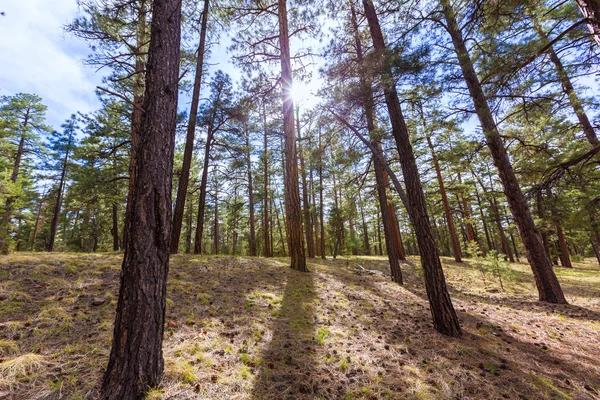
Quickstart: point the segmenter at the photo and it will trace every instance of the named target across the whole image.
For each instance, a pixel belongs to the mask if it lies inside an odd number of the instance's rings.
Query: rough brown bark
[[[388,177],[382,161],[379,157],[373,157],[374,169],[377,187],[377,194],[380,211],[383,217],[384,236],[392,280],[400,284],[403,283],[400,260],[405,260],[405,257],[397,226],[398,226],[393,203],[390,195],[388,192]],[[377,137],[375,117],[375,109],[371,84],[366,77],[360,76],[363,99],[365,116],[372,146],[373,146],[383,159],[383,151],[380,139]],[[353,4],[351,6],[351,15],[358,63],[363,60],[363,51],[356,14]],[[381,238],[379,238],[380,244],[381,247]]]
[[[396,142],[402,168],[409,204],[408,210],[417,237],[425,279],[425,284],[433,319],[435,329],[444,334],[457,337],[461,335],[461,329],[446,286],[443,270],[431,230],[424,194],[421,183],[407,128],[404,120],[390,67],[386,65],[382,75],[384,95],[392,127],[392,133]],[[363,0],[366,18],[367,18],[374,47],[380,61],[384,61],[386,47],[375,9],[371,0]]]
[[[127,220],[129,233],[126,237],[119,296],[112,347],[108,367],[104,377],[101,394],[103,399],[141,399],[148,388],[158,385],[162,379],[164,363],[162,355],[162,343],[164,330],[167,281],[171,232],[171,200],[173,157],[176,129],[181,10],[181,3],[177,0],[154,0],[146,84],[139,144],[136,153],[136,170],[131,200],[131,216]]]
[[[131,213],[131,201],[133,194],[134,183],[136,170],[136,152],[139,145],[139,137],[141,129],[142,119],[142,108],[144,100],[145,82],[144,76],[146,67],[146,62],[143,54],[147,41],[147,31],[146,27],[147,23],[146,17],[147,11],[147,4],[146,0],[140,0],[139,7],[138,21],[136,35],[135,73],[133,79],[133,107],[131,117],[131,124],[130,128],[131,132],[130,158],[129,169],[129,183],[123,234],[123,242],[125,242],[128,233],[128,219]]]
[[[292,73],[290,55],[286,0],[278,0],[279,37],[280,51],[283,110],[286,170],[285,177],[285,206],[286,228],[288,236],[288,244],[291,261],[291,268],[300,271],[307,271],[302,228],[302,214],[300,202],[297,157],[294,121],[293,99],[291,94],[292,84]]]
[[[214,209],[214,223],[213,246],[214,254],[220,254],[220,232],[219,227],[220,229],[219,220],[219,197],[218,184],[219,183],[215,182],[215,193],[214,202],[215,200]]]
[[[186,199],[188,188],[190,171],[194,146],[197,117],[204,64],[204,59],[208,17],[209,9],[209,0],[204,0],[204,7],[202,13],[200,24],[201,24],[199,45],[197,51],[197,59],[195,76],[191,102],[190,112],[187,129],[181,174],[179,180],[176,201],[173,216],[173,226],[170,252],[174,254],[178,253]]]
[[[512,213],[526,251],[527,257],[532,269],[539,294],[539,300],[555,303],[567,303],[557,278],[552,268],[552,264],[546,253],[525,199],[518,182],[486,98],[476,73],[454,13],[449,0],[441,0],[443,12],[446,22],[446,27],[451,37],[458,59],[464,79],[469,91],[484,134],[502,183]]]

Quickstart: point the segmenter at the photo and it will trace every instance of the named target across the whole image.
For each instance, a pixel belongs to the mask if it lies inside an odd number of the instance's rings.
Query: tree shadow
[[[252,398],[261,399],[289,399],[301,397],[309,397],[318,391],[318,376],[315,364],[315,303],[317,295],[313,280],[313,274],[288,270],[286,284],[280,309],[272,327],[272,337],[267,347],[262,353],[262,364],[258,372],[252,391]]]
[[[389,346],[400,350],[397,356],[401,365],[410,364],[416,375],[433,377],[426,381],[435,386],[439,384],[433,378],[438,365],[447,365],[445,373],[453,376],[463,395],[479,398],[503,397],[510,398],[568,398],[576,392],[579,399],[593,399],[597,394],[594,388],[600,387],[600,361],[593,355],[599,344],[593,339],[592,328],[587,328],[588,342],[577,336],[572,342],[576,345],[569,348],[561,345],[568,335],[555,339],[521,336],[532,341],[524,340],[511,331],[510,322],[488,316],[479,316],[458,311],[464,338],[454,339],[438,334],[433,329],[426,296],[423,285],[411,283],[401,287],[348,270],[335,273],[335,277],[349,287],[361,286],[373,294],[373,299],[363,297],[352,307],[361,311],[372,323],[371,329]],[[522,321],[529,328],[538,329],[538,333],[550,326],[556,332],[557,328],[551,321]],[[392,308],[394,316],[382,315],[381,306]],[[464,303],[454,295],[453,300],[457,309],[464,309]],[[571,323],[564,327],[574,331],[577,324]],[[578,336],[581,332],[568,332]]]

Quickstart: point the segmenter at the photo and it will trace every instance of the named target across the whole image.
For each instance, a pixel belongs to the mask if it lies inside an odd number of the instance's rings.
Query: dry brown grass
[[[386,261],[378,256],[332,261],[310,260],[311,274],[292,272],[281,259],[179,256],[172,259],[168,298],[168,322],[164,343],[165,378],[161,387],[152,390],[147,398],[160,399],[589,399],[597,398],[600,385],[600,300],[598,296],[600,270],[592,264],[576,264],[575,271],[557,270],[571,305],[559,306],[537,303],[526,265],[511,265],[512,276],[504,282],[507,292],[499,291],[497,282],[489,278],[485,287],[474,265],[457,265],[445,259],[445,270],[464,333],[463,339],[450,339],[433,331],[419,271],[412,260],[403,268],[407,284],[402,287],[388,281]],[[108,357],[118,283],[120,256],[115,254],[29,254],[0,258],[0,290],[10,296],[0,303],[0,399],[5,391],[7,398],[87,399],[97,397],[98,384]],[[374,274],[354,267],[354,262],[381,273]],[[97,297],[105,300],[101,306],[91,305]],[[18,370],[8,365],[29,365]]]

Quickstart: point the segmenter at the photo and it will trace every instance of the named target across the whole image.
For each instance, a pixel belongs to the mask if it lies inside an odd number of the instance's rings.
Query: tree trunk
[[[5,205],[5,210],[4,225],[0,234],[0,249],[2,253],[7,254],[10,246],[8,237],[12,215],[12,205],[15,200],[13,196],[8,196]],[[22,128],[22,135],[20,139],[11,176],[11,181],[14,185],[17,181],[22,157],[24,150],[26,137],[26,133],[29,121],[29,115],[30,111],[29,108],[26,112]]]
[[[41,211],[43,206],[45,194],[47,193],[44,193],[40,199],[40,200],[36,214],[36,216],[33,233],[32,234],[32,239],[30,247],[30,251],[34,251],[35,247],[35,243],[37,238],[38,228],[39,230],[39,224],[41,216]]]
[[[280,51],[283,110],[286,170],[285,179],[285,213],[288,238],[288,244],[291,261],[291,268],[300,271],[307,271],[302,229],[302,214],[300,202],[296,142],[294,127],[294,116],[292,92],[292,73],[290,57],[289,39],[287,15],[286,0],[278,0],[279,36]]]
[[[177,0],[154,0],[148,66],[139,145],[136,151],[136,171],[131,200],[131,216],[127,219],[128,231],[124,245],[125,251],[122,267],[121,281],[112,347],[108,366],[102,385],[102,399],[141,399],[149,387],[154,387],[160,384],[163,374],[162,342],[164,330],[167,281],[171,232],[171,201],[173,158],[176,130],[181,11],[181,2]]]
[[[477,114],[501,181],[516,224],[519,230],[535,279],[539,294],[539,300],[554,303],[567,303],[560,285],[552,268],[552,264],[546,253],[514,171],[478,78],[476,74],[449,0],[441,0],[443,11],[446,21],[446,27],[451,37],[465,81],[469,90]]]
[[[249,130],[246,121],[245,126],[246,151],[247,167],[248,190],[249,210],[249,228],[250,232],[249,243],[249,252],[250,256],[257,256],[256,244],[255,223],[255,216],[253,191],[253,187],[252,168],[251,164],[250,143]]]
[[[462,262],[462,258],[460,246],[453,218],[442,175],[437,155],[430,137],[427,132],[427,127],[426,127],[422,110],[421,110],[424,132],[428,146],[430,150],[433,164],[435,169],[445,214],[451,241],[453,255],[456,262]]]
[[[377,195],[384,228],[384,236],[392,280],[397,283],[402,284],[403,282],[400,260],[404,260],[405,256],[403,251],[397,226],[396,216],[393,203],[387,188],[388,186],[388,179],[383,162],[379,157],[374,157],[374,166],[377,188]],[[380,138],[377,135],[375,117],[375,109],[371,84],[365,76],[361,76],[361,88],[363,92],[364,100],[364,110],[371,143],[382,158],[384,158],[383,151]],[[353,5],[351,6],[352,20],[357,58],[360,63],[363,59],[363,51],[359,33],[359,29],[355,11]],[[381,254],[381,244],[380,229],[378,229],[380,252]]]
[[[569,249],[567,243],[560,221],[560,217],[554,208],[551,208],[551,212],[556,230],[558,239],[558,245],[560,253],[559,256],[562,266],[568,268],[573,268],[570,257]],[[553,197],[552,191],[548,187],[547,192],[550,201]]]
[[[587,24],[589,31],[596,43],[600,46],[600,0],[575,0],[583,16],[590,20]]]
[[[322,144],[321,130],[319,127],[318,147],[319,145],[319,165],[318,169],[319,177],[319,207],[320,229],[320,250],[322,259],[326,259],[325,236],[324,213],[324,202],[323,193],[324,189],[323,182],[323,156],[324,150]]]
[[[204,6],[201,18],[201,25],[199,45],[197,51],[197,56],[196,71],[194,81],[188,125],[181,173],[178,186],[175,206],[173,214],[173,226],[170,252],[174,254],[178,253],[186,199],[188,188],[190,171],[194,147],[196,125],[203,71],[207,25],[209,9],[209,0],[204,0]]]
[[[581,100],[575,91],[572,83],[564,67],[560,58],[554,50],[553,46],[550,46],[546,52],[554,66],[564,92],[567,96],[575,114],[582,127],[582,129],[586,138],[593,148],[600,145],[600,142],[590,121],[583,107]],[[545,46],[549,42],[548,38],[536,18],[531,16],[534,28],[539,36],[543,41]],[[585,0],[592,4],[595,0]],[[578,1],[583,2],[583,0]]]
[[[129,223],[127,221],[131,214],[132,202],[137,160],[136,151],[140,144],[140,135],[142,120],[142,108],[144,100],[145,85],[144,78],[146,66],[143,53],[147,42],[146,20],[147,8],[147,0],[141,0],[139,4],[139,10],[136,37],[135,72],[133,79],[133,107],[131,117],[131,140],[130,151],[129,174],[129,183],[123,234],[123,241],[124,243],[128,234],[128,229]]]
[[[215,182],[215,195],[214,199],[215,203],[214,206],[214,227],[213,244],[214,254],[219,254],[220,252],[219,246],[220,242],[220,236],[219,238],[220,233],[219,228],[219,199],[218,182]]]
[[[194,250],[194,254],[202,254],[202,242],[204,227],[204,218],[206,203],[206,196],[208,176],[208,172],[210,157],[210,152],[213,140],[212,123],[207,133],[207,140],[206,140],[204,157],[203,168],[200,187],[198,211],[196,228]]]
[[[363,233],[363,243],[365,250],[365,255],[371,255],[371,248],[369,238],[368,228],[366,222],[365,215],[362,202],[362,197],[359,190],[358,194],[359,200],[359,205],[361,217]]]
[[[304,228],[307,246],[307,255],[310,259],[315,257],[315,247],[313,237],[313,229],[311,215],[311,207],[309,199],[307,180],[303,150],[304,146],[300,145],[298,156],[300,160],[300,165],[302,184],[302,196],[303,208]],[[299,107],[296,107],[296,123],[299,144],[302,140],[300,125]]]
[[[63,161],[61,176],[57,193],[57,196],[50,227],[50,236],[48,244],[47,251],[51,252],[54,250],[54,246],[58,225],[58,221],[60,213],[63,193],[65,185],[67,165],[68,163],[73,135],[72,131],[70,131],[67,147]]]
[[[267,133],[266,112],[266,108],[263,99],[263,189],[264,193],[263,204],[263,234],[264,248],[263,257],[272,257],[273,255],[271,249],[269,220],[269,209],[270,205],[269,198],[269,186],[268,163],[268,148]]]
[[[416,232],[425,278],[425,285],[430,305],[435,329],[444,334],[457,337],[461,335],[461,329],[446,286],[443,270],[431,230],[425,199],[407,128],[403,117],[390,66],[383,59],[385,55],[386,47],[375,9],[371,0],[363,0],[366,17],[368,21],[374,47],[379,56],[379,60],[386,65],[382,78],[385,99],[392,126],[392,131],[398,150],[410,206],[408,210],[414,228]]]
[[[188,213],[186,225],[185,251],[188,255],[191,251],[192,233],[193,229],[192,230],[193,220],[193,196],[188,196]]]

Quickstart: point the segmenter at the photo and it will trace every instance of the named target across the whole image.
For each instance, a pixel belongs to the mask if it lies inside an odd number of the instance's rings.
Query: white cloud
[[[77,12],[76,0],[14,0],[0,5],[0,9],[7,15],[0,17],[0,55],[0,95],[11,95],[19,92],[34,93],[42,97],[44,104],[48,106],[48,123],[56,128],[71,114],[78,111],[89,112],[99,107],[94,91],[101,78],[94,70],[84,65],[82,61],[89,52],[85,43],[63,32],[63,25],[71,21]]]

